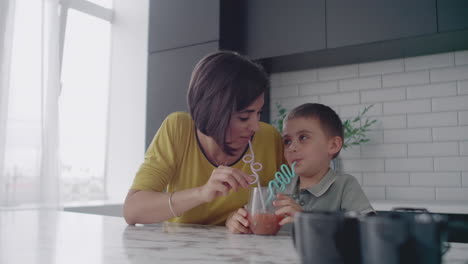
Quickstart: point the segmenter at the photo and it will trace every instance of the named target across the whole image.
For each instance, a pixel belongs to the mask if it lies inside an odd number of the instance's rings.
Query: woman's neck
[[[242,152],[236,151],[233,156],[230,155],[224,152],[220,146],[216,142],[214,139],[204,134],[197,129],[197,135],[201,146],[205,155],[209,160],[212,163],[218,166],[222,165],[226,166],[238,160]]]

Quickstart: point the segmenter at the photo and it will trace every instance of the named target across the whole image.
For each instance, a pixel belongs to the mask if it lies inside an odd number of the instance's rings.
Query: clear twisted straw
[[[249,144],[250,154],[246,154],[242,159],[245,163],[250,164],[250,168],[253,174],[249,175],[254,180],[248,183],[250,184],[254,184],[256,183],[260,194],[262,206],[265,213],[266,212],[266,208],[264,198],[263,200],[263,196],[258,173],[263,167],[261,163],[257,162],[255,162],[255,156],[252,145],[250,139],[248,143]]]

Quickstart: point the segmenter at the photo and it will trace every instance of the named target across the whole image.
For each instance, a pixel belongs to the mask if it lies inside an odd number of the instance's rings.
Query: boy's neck
[[[307,177],[303,177],[299,175],[300,179],[300,182],[299,189],[308,189],[317,184],[323,179],[328,172],[330,168],[327,166],[322,169],[315,174]]]

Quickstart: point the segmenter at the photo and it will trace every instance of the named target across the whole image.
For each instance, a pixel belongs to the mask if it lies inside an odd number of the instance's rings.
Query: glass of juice
[[[279,216],[275,215],[275,208],[272,204],[271,200],[268,204],[267,201],[270,193],[268,187],[261,187],[261,189],[257,187],[251,189],[250,194],[249,201],[246,207],[248,214],[247,218],[249,222],[251,231],[255,234],[260,235],[276,235],[280,228],[279,222],[282,220],[283,216]]]

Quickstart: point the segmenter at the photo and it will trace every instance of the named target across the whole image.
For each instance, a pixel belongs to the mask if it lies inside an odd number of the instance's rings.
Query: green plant
[[[287,111],[279,102],[276,102],[277,114],[276,119],[274,119],[272,123],[277,129],[280,133],[282,133],[283,125],[284,118],[286,117]]]
[[[369,141],[366,135],[372,125],[378,121],[374,119],[370,120],[367,118],[363,120],[363,116],[375,105],[370,105],[365,107],[363,111],[358,113],[356,117],[352,119],[348,119],[343,122],[344,136],[343,149],[346,149],[352,146],[356,145],[360,145]],[[277,113],[276,118],[272,123],[278,130],[281,134],[283,127],[283,121],[287,114],[287,110],[278,102],[276,102]],[[362,125],[362,120],[364,123]]]
[[[363,111],[358,113],[358,114],[355,118],[346,120],[343,122],[344,134],[344,138],[343,149],[345,149],[355,145],[359,145],[368,142],[369,140],[365,134],[370,130],[370,126],[371,126],[378,121],[374,119],[372,120],[367,119],[363,120],[363,117],[373,105],[368,105],[370,106],[365,107]],[[364,123],[362,125],[362,120]]]

